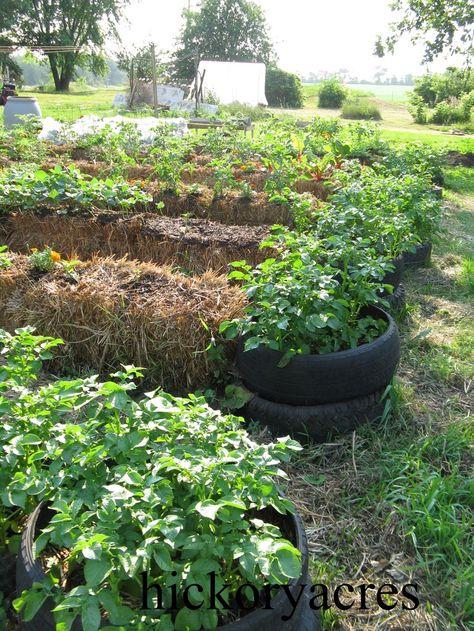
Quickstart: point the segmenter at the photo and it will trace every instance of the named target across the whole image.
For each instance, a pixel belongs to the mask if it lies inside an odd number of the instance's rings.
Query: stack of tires
[[[405,259],[403,254],[401,254],[396,258],[392,259],[391,263],[394,265],[394,270],[386,273],[383,279],[383,283],[386,284],[392,285],[393,289],[392,294],[385,291],[382,293],[382,297],[386,299],[389,304],[390,311],[396,311],[403,308],[405,305],[405,290],[401,282],[405,266]]]
[[[392,317],[380,308],[373,306],[365,311],[376,318],[384,318],[388,324],[385,332],[375,340],[353,349],[325,354],[295,355],[285,367],[277,367],[283,353],[262,346],[250,351],[244,351],[244,342],[240,339],[237,352],[237,365],[244,384],[254,395],[244,408],[244,415],[248,418],[266,425],[276,433],[289,433],[300,439],[308,438],[317,441],[324,441],[330,434],[349,431],[361,423],[377,419],[382,415],[385,403],[383,395],[395,372],[400,358],[400,341],[398,329]]]

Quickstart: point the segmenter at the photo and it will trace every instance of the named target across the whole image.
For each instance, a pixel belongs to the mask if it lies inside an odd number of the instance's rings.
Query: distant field
[[[378,99],[393,102],[402,103],[408,101],[408,94],[413,88],[412,86],[373,84],[346,84],[346,87],[351,90],[356,91],[367,96],[372,96]],[[308,98],[314,97],[317,94],[318,84],[303,84],[304,95]]]

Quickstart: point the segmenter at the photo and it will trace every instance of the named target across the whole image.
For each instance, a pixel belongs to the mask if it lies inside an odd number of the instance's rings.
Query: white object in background
[[[189,131],[187,125],[186,119],[182,118],[157,118],[153,117],[139,118],[131,118],[120,116],[101,119],[93,115],[88,115],[81,118],[71,124],[64,124],[49,118],[43,120],[43,128],[39,136],[40,139],[49,140],[56,144],[62,144],[71,139],[92,134],[108,126],[115,132],[120,132],[121,127],[125,124],[131,124],[135,126],[141,137],[143,144],[151,144],[156,136],[156,131],[158,127],[168,126],[172,131],[173,135],[180,136],[186,135]]]
[[[262,105],[268,105],[265,93],[266,64],[256,63],[226,62],[214,61],[201,61],[199,65],[199,71],[201,78],[205,70],[203,85],[203,93],[204,99],[211,92],[223,104],[228,104],[236,102],[253,106]]]
[[[122,93],[119,93],[114,96],[112,105],[114,106],[112,107],[126,107],[128,106],[128,102],[127,95]]]
[[[184,96],[184,92],[182,89],[171,86],[159,85],[157,87],[157,95],[158,103],[164,105],[168,105],[173,109],[183,101]]]
[[[4,107],[4,125],[7,129],[23,122],[18,116],[23,116],[32,115],[41,118],[41,111],[37,99],[34,97],[29,97],[9,96]]]

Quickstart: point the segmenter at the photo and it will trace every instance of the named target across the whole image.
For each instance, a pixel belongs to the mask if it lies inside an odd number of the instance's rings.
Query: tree
[[[77,67],[85,67],[97,74],[104,74],[108,69],[101,51],[108,35],[118,38],[117,25],[123,9],[131,0],[45,0],[2,0],[2,10],[0,14],[0,36],[4,36],[11,42],[20,43],[26,47],[57,46],[76,47],[81,50],[62,52],[46,52],[57,91],[68,91]]]
[[[173,70],[174,79],[182,83],[189,83],[194,78],[196,50],[200,59],[223,61],[257,62],[268,63],[275,59],[274,50],[267,31],[266,19],[260,7],[250,0],[203,0],[200,11],[184,11],[185,23],[179,36],[178,47],[174,55]]]
[[[285,71],[274,66],[268,66],[266,74],[266,80],[265,91],[268,103],[272,107],[293,108],[295,109],[302,108],[304,104],[304,98],[301,81],[297,75]]]
[[[393,52],[395,45],[403,33],[410,33],[413,42],[422,42],[425,48],[423,62],[428,63],[443,52],[462,55],[469,66],[473,54],[474,32],[474,3],[470,0],[394,0],[390,5],[392,10],[402,12],[401,18],[390,25],[392,34],[384,39],[378,35],[375,48],[375,55],[382,57],[388,52]]]

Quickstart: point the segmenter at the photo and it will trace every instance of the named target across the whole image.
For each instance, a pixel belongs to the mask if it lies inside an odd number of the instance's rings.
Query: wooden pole
[[[198,111],[199,87],[198,89],[199,77],[199,51],[197,47],[195,50],[195,56],[194,60],[195,66],[195,117],[197,117]]]
[[[158,110],[157,87],[156,61],[155,44],[151,44],[152,69],[153,83],[153,98],[154,114],[156,118]]]

